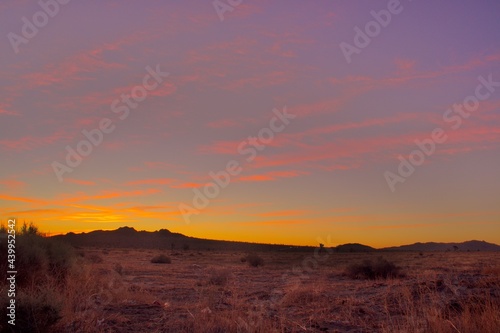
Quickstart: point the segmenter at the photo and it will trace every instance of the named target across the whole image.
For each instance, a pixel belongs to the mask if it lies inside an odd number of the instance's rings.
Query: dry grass
[[[325,332],[397,332],[462,333],[471,332],[498,333],[500,329],[500,258],[494,253],[386,253],[383,257],[405,272],[404,278],[389,274],[386,279],[354,279],[344,273],[351,265],[366,261],[376,262],[377,254],[331,253],[323,260],[311,265],[312,253],[258,253],[266,265],[256,269],[241,261],[242,253],[209,251],[202,253],[186,251],[172,257],[170,265],[153,265],[149,262],[153,252],[146,250],[114,250],[104,255],[101,249],[84,249],[76,269],[71,271],[64,289],[53,288],[55,305],[60,306],[60,318],[52,332]],[[97,262],[89,259],[96,255],[102,256],[104,260]]]

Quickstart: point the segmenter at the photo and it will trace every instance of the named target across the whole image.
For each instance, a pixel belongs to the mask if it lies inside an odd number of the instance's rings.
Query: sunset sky
[[[357,242],[377,247],[431,241],[456,242],[474,239],[500,243],[500,2],[496,0],[468,1],[395,0],[371,1],[226,1],[189,1],[73,0],[66,4],[47,0],[48,15],[36,1],[6,0],[0,1],[0,221],[5,224],[10,217],[33,222],[50,234],[130,227],[152,231],[164,228],[194,237],[259,242],[317,245],[321,238],[328,245]],[[235,169],[224,188],[215,185],[210,173],[225,174],[229,162]],[[68,150],[91,149],[73,168],[66,163]],[[196,206],[197,195],[210,192],[206,207]],[[95,134],[96,145],[91,144],[83,132]],[[415,141],[428,143],[420,148]]]

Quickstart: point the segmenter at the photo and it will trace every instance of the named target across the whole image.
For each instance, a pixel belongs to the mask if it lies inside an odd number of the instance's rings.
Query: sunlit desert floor
[[[125,332],[359,332],[500,332],[500,254],[480,252],[414,253],[277,253],[258,253],[264,260],[264,266],[252,267],[241,260],[245,253],[203,251],[167,251],[120,249],[79,249],[84,266],[78,283],[82,289],[93,283],[97,291],[84,299],[85,304],[76,305],[59,324],[61,331]],[[353,278],[345,273],[348,266],[369,259],[373,260],[381,256],[401,267],[402,277],[371,280]],[[171,258],[171,264],[153,264],[150,259],[162,253]]]

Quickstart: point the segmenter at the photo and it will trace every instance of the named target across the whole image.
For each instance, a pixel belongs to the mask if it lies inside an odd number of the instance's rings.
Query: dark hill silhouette
[[[223,250],[246,251],[311,251],[315,248],[311,246],[298,246],[278,244],[267,244],[231,241],[222,241],[190,237],[164,229],[152,232],[144,231],[138,231],[130,227],[122,227],[115,230],[108,231],[98,230],[86,233],[75,234],[71,232],[65,235],[51,236],[55,238],[65,241],[76,247],[98,247],[121,248],[155,248],[177,250]],[[343,253],[348,252],[400,251],[414,251],[418,252],[437,251],[500,251],[500,245],[474,240],[461,243],[421,243],[378,249],[358,243],[352,243],[340,245],[330,248],[335,252]]]
[[[434,242],[422,243],[417,243],[409,245],[405,245],[397,247],[389,247],[380,250],[393,251],[417,251],[421,252],[432,251],[500,251],[500,246],[495,244],[490,243],[483,241],[472,240],[461,243],[438,243]]]
[[[371,252],[376,251],[376,249],[372,247],[357,243],[350,243],[346,244],[340,245],[333,249],[337,252]]]
[[[156,248],[176,250],[227,250],[250,251],[265,251],[269,250],[296,251],[313,250],[312,246],[295,246],[275,244],[268,244],[228,241],[222,241],[189,237],[179,233],[174,233],[166,229],[162,229],[154,232],[142,231],[138,231],[130,227],[122,227],[115,230],[106,231],[100,230],[77,234],[71,232],[65,235],[51,236],[54,238],[65,241],[76,247],[98,247],[121,248]]]

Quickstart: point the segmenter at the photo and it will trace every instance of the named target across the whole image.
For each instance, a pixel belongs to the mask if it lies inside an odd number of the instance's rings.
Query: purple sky
[[[500,88],[499,1],[490,1],[316,1],[244,1],[229,9],[219,16],[211,1],[73,1],[62,5],[32,37],[23,35],[24,16],[28,22],[45,17],[37,1],[4,0],[0,4],[0,30],[3,34],[0,51],[0,218],[4,224],[9,217],[35,222],[47,233],[117,228],[126,225],[145,230],[167,229],[198,237],[279,243],[317,244],[318,237],[330,237],[332,243],[360,242],[377,247],[421,241],[458,241],[477,239],[500,243]],[[76,150],[86,138],[82,132],[98,129],[103,119],[108,119],[114,131],[102,134],[102,141],[70,171],[57,176],[53,164],[66,165],[67,146]],[[393,7],[399,11],[372,37],[368,46],[358,48],[348,62],[340,45],[355,46],[356,26],[363,30],[374,18],[371,13]],[[225,172],[228,161],[236,161],[240,171],[202,207],[193,202],[197,192],[205,193],[213,182],[209,172]],[[148,94],[122,120],[115,107],[127,107],[121,96],[144,90]],[[259,136],[284,110],[293,117],[264,143]],[[430,142],[434,129],[441,129],[442,139],[428,155],[420,151],[414,140]],[[413,158],[424,156],[411,175],[397,173],[401,158],[408,160],[414,150]],[[156,69],[167,73],[153,90],[145,90],[142,82],[156,83],[150,72]],[[476,100],[469,111],[454,111],[453,106]],[[261,150],[250,144],[249,137],[257,137]]]

